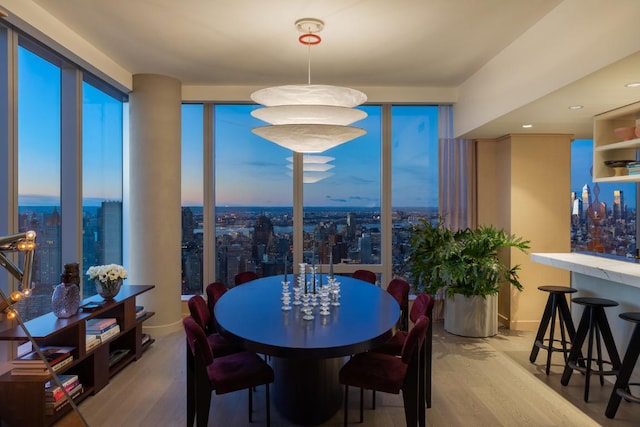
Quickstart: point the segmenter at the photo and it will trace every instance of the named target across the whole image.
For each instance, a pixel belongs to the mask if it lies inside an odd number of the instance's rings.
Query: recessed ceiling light
[[[581,105],[572,105],[568,107],[568,109],[573,110],[578,110],[583,108],[583,106]]]
[[[624,86],[626,87],[634,88],[636,87],[640,87],[640,82],[631,82],[633,83],[629,83]]]
[[[534,126],[531,124],[524,124],[523,123],[522,128],[531,128]]]

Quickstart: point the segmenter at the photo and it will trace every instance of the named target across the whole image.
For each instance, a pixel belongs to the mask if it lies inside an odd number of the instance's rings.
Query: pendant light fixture
[[[366,134],[365,129],[349,126],[354,122],[364,119],[367,115],[364,111],[353,108],[367,101],[366,94],[350,88],[327,85],[311,85],[310,47],[319,44],[321,39],[317,33],[321,31],[324,25],[323,21],[313,18],[305,18],[296,21],[295,26],[302,35],[297,40],[308,47],[308,81],[306,85],[288,85],[261,89],[250,95],[253,101],[266,107],[253,110],[251,115],[271,125],[254,128],[252,132],[270,141],[296,152],[307,153],[320,153]]]
[[[312,154],[305,154],[303,157],[303,184],[309,184],[316,183],[333,175],[333,172],[327,172],[336,166],[328,163],[336,159],[333,157],[324,156]],[[286,159],[289,163],[286,165],[289,170],[293,171],[293,157],[287,157]],[[288,172],[288,176],[293,176],[293,172]]]

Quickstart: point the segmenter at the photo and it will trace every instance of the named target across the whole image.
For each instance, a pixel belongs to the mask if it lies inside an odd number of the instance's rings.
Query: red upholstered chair
[[[195,295],[188,300],[188,305],[190,314],[193,318],[200,326],[204,330],[210,345],[217,356],[222,356],[245,350],[241,345],[228,340],[211,328],[211,312],[207,303],[200,295]]]
[[[369,389],[387,393],[398,394],[402,391],[404,403],[406,426],[418,426],[418,419],[424,420],[425,409],[424,404],[425,400],[420,385],[419,375],[420,369],[420,355],[429,323],[429,318],[423,315],[419,317],[413,328],[409,331],[401,353],[401,357],[375,352],[367,352],[354,355],[339,371],[339,382],[345,386],[344,426],[348,425],[348,386],[361,387],[360,404],[360,422],[363,423],[363,412],[362,389]]]
[[[194,382],[187,389],[187,400],[192,403],[187,405],[187,422],[189,426],[193,425],[194,417],[198,427],[206,427],[208,423],[211,395],[214,390],[218,394],[223,394],[240,390],[247,389],[249,393],[249,422],[252,422],[253,404],[253,387],[266,385],[266,414],[267,426],[270,426],[270,399],[269,384],[274,381],[274,372],[270,366],[254,353],[245,351],[215,358],[204,331],[196,321],[190,316],[183,318],[183,324],[186,332],[188,348],[192,357],[192,365]]]
[[[404,331],[408,330],[408,298],[410,289],[410,285],[406,280],[399,278],[394,278],[389,283],[386,291],[394,297],[400,306],[401,314],[399,325],[399,329]]]
[[[216,281],[211,283],[206,287],[207,301],[208,306],[211,316],[209,328],[212,331],[216,329],[215,316],[214,308],[216,303],[221,296],[227,291],[227,287],[224,283]]]
[[[246,271],[236,274],[234,277],[234,282],[236,286],[245,283],[259,278],[259,276],[254,272],[250,271]]]
[[[433,334],[432,323],[430,322],[426,335],[422,365],[425,374],[420,376],[424,379],[425,396],[428,409],[431,407],[432,361],[432,336]],[[409,317],[411,321],[415,323],[420,316],[424,315],[431,319],[433,307],[435,301],[432,295],[425,294],[420,294],[415,299],[412,306]],[[373,352],[383,353],[397,356],[401,354],[402,348],[407,338],[408,334],[406,331],[400,330],[389,340],[383,344],[371,350]],[[375,393],[373,399],[373,409],[375,409]]]
[[[372,284],[376,284],[377,280],[377,275],[373,272],[368,270],[362,269],[360,269],[355,271],[352,275],[353,278],[361,280],[368,282]]]

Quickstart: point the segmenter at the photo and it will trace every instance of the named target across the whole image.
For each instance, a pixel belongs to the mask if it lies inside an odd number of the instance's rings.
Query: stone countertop
[[[535,262],[606,280],[640,288],[640,264],[637,260],[631,261],[624,261],[603,255],[594,255],[582,253],[531,253],[531,260]]]

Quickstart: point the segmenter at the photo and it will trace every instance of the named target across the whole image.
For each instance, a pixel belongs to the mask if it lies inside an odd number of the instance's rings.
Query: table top
[[[339,357],[366,351],[388,340],[393,334],[400,315],[399,305],[388,292],[372,284],[348,277],[336,276],[340,282],[340,307],[331,307],[329,316],[322,316],[314,308],[314,320],[303,320],[300,306],[292,305],[292,310],[282,311],[282,274],[258,279],[232,288],[217,301],[215,308],[215,316],[220,332],[228,338],[242,342],[248,350],[279,357],[295,357],[324,358]],[[326,274],[322,281],[326,283]]]

